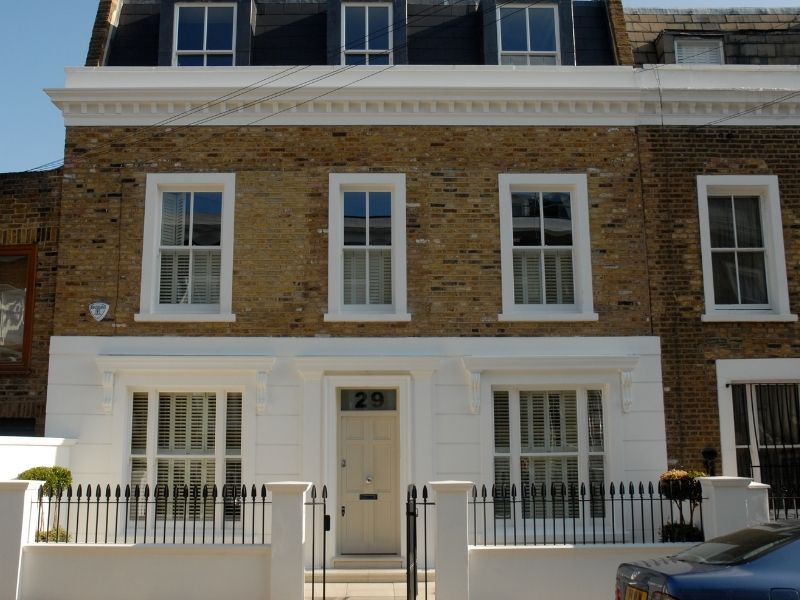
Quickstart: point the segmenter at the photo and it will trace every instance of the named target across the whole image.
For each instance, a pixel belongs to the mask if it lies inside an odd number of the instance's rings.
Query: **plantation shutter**
[[[520,304],[540,304],[543,302],[542,297],[542,284],[540,258],[541,251],[537,250],[515,250],[513,254],[514,289],[515,299],[515,303]]]
[[[545,251],[544,260],[546,299],[546,304],[574,304],[574,288],[572,264],[572,254],[570,250],[562,251]]]
[[[344,305],[355,305],[366,304],[366,252],[362,250],[357,250],[345,249],[343,257],[343,279]]]
[[[188,285],[190,274],[190,257],[189,252],[165,250],[161,252],[161,267],[159,283],[159,302],[163,304],[181,304],[188,303]]]
[[[530,453],[545,450],[546,446],[545,435],[545,392],[520,392],[520,426],[521,452]]]
[[[372,250],[368,252],[369,272],[369,304],[392,304],[392,283],[391,250]]]
[[[221,255],[220,251],[215,250],[213,251],[194,251],[193,270],[191,279],[192,283],[192,289],[191,302],[195,304],[219,304],[219,299],[220,281]]]
[[[724,59],[722,52],[722,44],[716,40],[712,41],[692,40],[677,40],[675,49],[676,51],[676,63],[681,64],[724,64]]]

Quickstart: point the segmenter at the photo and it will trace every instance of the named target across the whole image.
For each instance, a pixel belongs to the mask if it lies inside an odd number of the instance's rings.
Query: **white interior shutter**
[[[602,395],[600,390],[587,390],[587,407],[589,442],[589,452],[602,452],[604,449],[604,427],[603,418]]]
[[[147,440],[148,399],[148,394],[143,392],[133,393],[132,402],[131,431],[131,455],[142,455],[146,454]]]
[[[392,304],[392,298],[391,250],[372,250],[367,253],[367,257],[369,265],[369,304]]]
[[[359,305],[366,304],[366,252],[362,250],[357,250],[345,249],[343,255],[343,292],[344,296],[343,300],[345,305]]]
[[[220,273],[221,265],[221,255],[220,251],[195,251],[193,254],[193,264],[191,280],[192,282],[192,289],[191,302],[195,304],[219,304]]]
[[[520,435],[522,452],[536,452],[546,449],[545,434],[545,394],[540,392],[521,391],[520,396]]]
[[[559,303],[564,304],[574,304],[575,300],[574,287],[574,280],[572,251],[560,251],[558,254],[559,280]]]
[[[516,304],[542,304],[542,285],[540,257],[541,250],[513,250],[514,295]]]
[[[724,59],[722,52],[722,44],[716,40],[711,41],[695,40],[676,40],[675,48],[676,54],[676,63],[681,64],[724,64]]]
[[[242,393],[227,393],[226,428],[225,427],[226,436],[225,441],[226,455],[240,455],[241,451],[242,410]]]
[[[493,395],[494,407],[494,444],[496,452],[505,453],[510,453],[510,434],[509,393],[506,391],[495,391]]]
[[[159,303],[164,304],[179,304],[188,302],[188,288],[190,264],[190,255],[186,252],[162,250],[161,255],[161,265],[159,283]]]

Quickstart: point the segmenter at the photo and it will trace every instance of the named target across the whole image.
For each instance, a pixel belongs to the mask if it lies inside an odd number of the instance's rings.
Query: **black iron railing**
[[[423,597],[427,600],[430,588],[428,562],[428,508],[435,505],[429,498],[427,486],[423,486],[421,495],[418,495],[417,487],[413,484],[408,486],[406,508],[406,532],[407,566],[406,582],[407,600],[417,600],[419,592],[419,583],[423,585]],[[419,582],[420,536],[422,544],[422,555],[423,579]]]
[[[679,542],[703,541],[702,499],[698,485],[690,490],[683,486],[638,483],[580,484],[559,483],[550,485],[500,485],[473,487],[470,502],[470,532],[472,545],[502,546],[514,545],[604,544]]]
[[[323,486],[319,498],[316,485],[311,487],[309,499],[304,503],[310,513],[311,535],[311,600],[319,599],[326,600],[326,584],[327,574],[326,565],[327,543],[327,534],[331,528],[330,516],[327,512],[327,501],[328,495],[327,486]],[[317,581],[317,572],[321,574],[320,581]]]
[[[148,486],[122,486],[79,485],[61,490],[52,490],[42,485],[32,514],[36,521],[30,525],[35,528],[34,541],[45,543],[116,544],[142,543],[163,544],[265,544],[265,527],[271,502],[268,498],[266,486],[224,485],[220,491],[216,485]]]
[[[797,456],[785,457],[777,465],[763,460],[761,465],[749,465],[744,475],[750,477],[759,482],[770,485],[769,496],[769,505],[772,518],[777,519],[800,519],[800,461],[796,460]]]

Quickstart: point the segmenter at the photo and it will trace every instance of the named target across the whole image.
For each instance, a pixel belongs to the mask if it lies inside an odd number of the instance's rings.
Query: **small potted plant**
[[[679,521],[664,524],[661,531],[662,542],[688,542],[703,541],[703,532],[694,525],[694,515],[702,500],[702,490],[697,478],[707,476],[703,471],[676,469],[671,469],[661,474],[659,479],[661,495],[675,503],[678,510]],[[689,510],[688,521],[685,517],[684,508],[687,503]]]

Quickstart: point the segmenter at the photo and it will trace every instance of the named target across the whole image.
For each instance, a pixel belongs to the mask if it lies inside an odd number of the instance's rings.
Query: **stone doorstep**
[[[406,569],[354,569],[326,569],[326,583],[404,583],[406,580]],[[318,568],[313,574],[313,580],[316,582],[322,582],[322,571]],[[419,582],[425,582],[425,573],[421,568],[416,575]],[[428,582],[435,582],[435,571],[432,569],[428,571]],[[305,581],[309,584],[312,580],[312,572],[309,570],[305,570]]]

